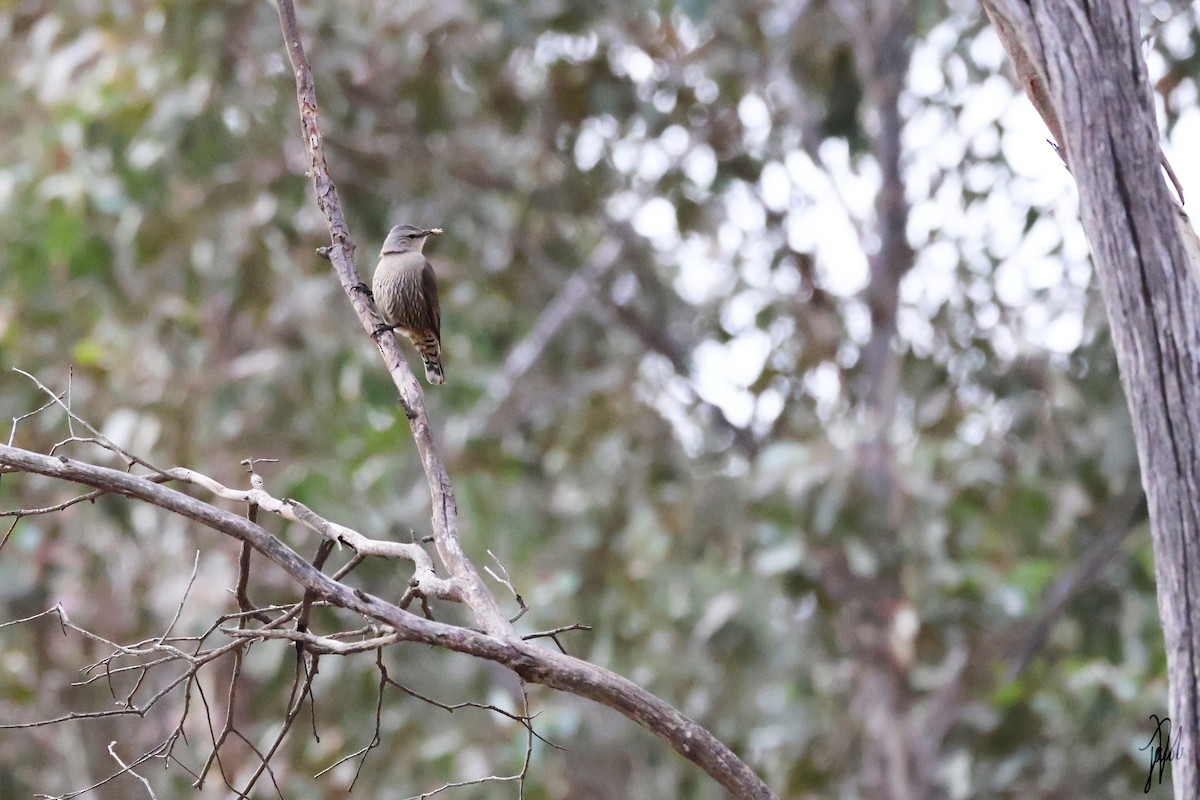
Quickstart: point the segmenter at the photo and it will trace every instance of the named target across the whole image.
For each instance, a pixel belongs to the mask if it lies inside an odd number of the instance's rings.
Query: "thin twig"
[[[123,770],[127,774],[132,775],[144,785],[151,800],[158,800],[148,780],[136,772],[117,755],[115,749],[117,742],[114,740],[109,743],[108,748],[108,752]]]

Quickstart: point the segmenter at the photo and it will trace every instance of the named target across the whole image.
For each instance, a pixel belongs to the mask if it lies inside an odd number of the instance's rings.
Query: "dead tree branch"
[[[76,461],[64,456],[49,456],[0,444],[0,465],[91,487],[109,493],[144,501],[195,521],[208,528],[245,542],[285,571],[298,584],[329,603],[391,628],[399,639],[433,645],[499,663],[524,680],[585,697],[616,710],[658,735],[684,756],[700,766],[737,798],[773,799],[774,795],[749,767],[703,727],[651,693],[616,673],[573,657],[534,646],[516,636],[501,638],[484,632],[428,620],[408,612],[397,605],[332,579],[259,525],[240,515],[213,506],[142,476]]]
[[[521,640],[462,549],[458,536],[457,512],[450,478],[434,442],[420,387],[392,337],[379,337],[377,342],[406,412],[431,491],[434,541],[442,562],[460,587],[485,635],[421,619],[363,593],[354,593],[315,570],[279,542],[263,542],[297,580],[334,603],[395,627],[400,636],[443,646],[500,662],[528,681],[575,693],[608,705],[657,733],[737,796],[763,798],[774,796],[762,781],[726,747],[704,729],[650,693],[611,672],[562,654],[536,649]],[[292,0],[277,0],[281,24],[296,83],[298,105],[317,201],[328,223],[331,239],[328,257],[365,331],[372,332],[383,322],[360,290],[362,283],[354,262],[354,248],[328,168],[319,123],[314,78],[304,50]],[[238,532],[249,537],[245,521],[238,520]]]
[[[409,422],[431,493],[434,543],[441,560],[452,577],[458,581],[466,603],[472,610],[480,627],[493,636],[515,637],[512,626],[461,547],[458,532],[457,508],[449,475],[436,447],[426,411],[422,389],[409,368],[394,338],[383,336],[376,341],[388,370],[399,392],[399,399]],[[329,173],[318,118],[318,107],[313,75],[302,44],[293,3],[289,0],[278,0],[277,4],[286,46],[293,67],[303,138],[310,156],[311,172],[318,204],[328,223],[332,245],[326,254],[357,316],[368,334],[378,330],[384,323],[361,289],[363,285],[354,261],[354,245],[343,215],[336,187]]]

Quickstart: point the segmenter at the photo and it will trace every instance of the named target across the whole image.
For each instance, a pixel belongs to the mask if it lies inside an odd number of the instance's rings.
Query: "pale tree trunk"
[[[1174,201],[1164,173],[1149,82],[1140,44],[1139,3],[1134,0],[982,0],[1017,68],[1021,80],[1061,146],[1063,156],[1077,183],[1083,222],[1105,298],[1124,390],[1131,411],[1150,516],[1157,580],[1158,604],[1165,639],[1170,693],[1169,712],[1175,738],[1182,736],[1183,758],[1172,763],[1175,799],[1200,797],[1196,755],[1200,735],[1196,717],[1200,663],[1200,461],[1200,291],[1197,287],[1196,236]]]

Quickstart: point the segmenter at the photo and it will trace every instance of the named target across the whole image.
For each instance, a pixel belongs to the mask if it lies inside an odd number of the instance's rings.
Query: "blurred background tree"
[[[1069,180],[1033,112],[1003,76],[1003,49],[969,0],[509,4],[447,1],[314,4],[300,9],[321,102],[326,144],[366,275],[390,224],[445,227],[428,252],[440,275],[448,385],[426,394],[456,485],[468,553],[496,553],[529,603],[528,631],[581,621],[596,631],[567,635],[572,652],[626,674],[695,717],[750,761],[782,797],[1130,797],[1146,780],[1150,713],[1165,714],[1165,668],[1133,441]],[[244,457],[279,457],[268,487],[374,536],[427,534],[428,495],[393,388],[315,248],[327,241],[306,177],[291,78],[271,3],[18,0],[0,8],[0,363],[62,387],[73,365],[73,406],[121,445],[162,465],[185,464],[237,485]],[[21,521],[0,554],[0,616],[10,620],[61,602],[76,622],[120,641],[160,633],[181,599],[197,549],[200,574],[179,625],[200,625],[231,605],[236,549],[155,512],[111,498],[58,515]],[[534,690],[540,733],[568,750],[537,747],[527,798],[721,797],[719,787],[625,719],[582,701]],[[354,789],[365,796],[407,796],[449,781],[517,770],[525,743],[519,726],[471,710],[452,716],[397,694],[384,709],[383,742]],[[0,797],[78,790],[111,771],[109,740],[132,752],[161,736],[172,719],[76,722],[0,737]],[[325,662],[315,688],[321,741],[295,734],[275,777],[286,798],[343,797],[354,765],[310,777],[371,738],[376,676],[363,658]],[[70,687],[79,667],[103,655],[48,624],[4,630],[0,659],[0,723],[111,705],[104,686]],[[1171,158],[1187,187],[1199,185],[1169,142],[1195,133],[1196,11],[1152,1],[1143,20]],[[410,645],[387,653],[392,674],[440,699],[516,703],[512,678],[465,658]],[[283,646],[252,651],[240,720],[266,738],[284,706],[295,655]],[[43,402],[27,379],[0,373],[0,415],[17,416]],[[3,507],[61,500],[61,486],[5,479]],[[65,434],[45,415],[18,428],[17,444],[42,449]],[[355,579],[370,592],[401,593],[392,564],[368,564]],[[294,598],[281,574],[260,573],[255,600]],[[151,774],[161,797],[192,795],[186,773]],[[302,552],[315,546],[301,529],[279,529]],[[93,794],[125,798],[138,787],[117,782]],[[509,788],[456,789],[454,797],[490,797]],[[250,751],[229,755],[230,770],[253,768]]]

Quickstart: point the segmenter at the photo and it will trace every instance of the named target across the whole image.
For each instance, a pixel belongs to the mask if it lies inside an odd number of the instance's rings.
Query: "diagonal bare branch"
[[[611,671],[567,655],[540,648],[516,637],[503,639],[482,632],[425,619],[359,589],[350,588],[327,575],[260,526],[241,515],[224,510],[144,477],[59,456],[49,456],[0,444],[0,465],[80,484],[148,502],[247,543],[285,571],[297,583],[334,605],[391,627],[404,640],[430,644],[499,663],[526,681],[585,697],[616,710],[662,738],[678,752],[695,763],[738,798],[768,799],[776,797],[753,771],[710,732],[656,696],[631,681]],[[229,649],[243,645],[236,639]]]
[[[458,535],[458,514],[450,477],[435,444],[425,406],[423,392],[392,336],[375,338],[387,368],[399,392],[399,399],[408,419],[430,490],[432,509],[432,526],[435,546],[446,569],[460,583],[466,603],[474,613],[478,624],[491,635],[506,638],[516,638],[515,630],[463,550]],[[354,245],[343,215],[336,187],[329,173],[319,121],[318,107],[313,76],[301,39],[293,3],[289,0],[276,0],[285,41],[295,78],[301,125],[310,163],[317,202],[328,223],[332,243],[327,255],[365,331],[371,333],[379,329],[383,321],[368,299],[354,261]]]

